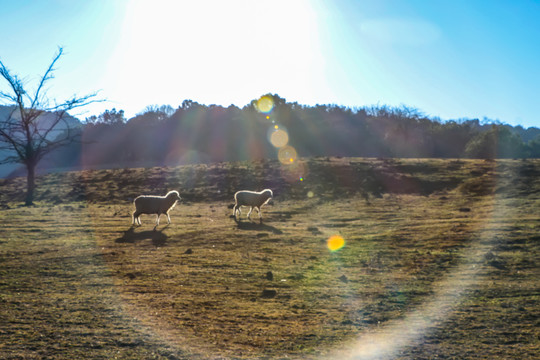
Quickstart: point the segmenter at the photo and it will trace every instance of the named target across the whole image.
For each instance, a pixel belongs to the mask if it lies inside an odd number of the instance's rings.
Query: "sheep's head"
[[[181,198],[178,191],[173,190],[173,191],[168,192],[166,196],[167,198],[176,200],[177,201],[181,200]]]
[[[272,198],[273,200],[273,193],[271,189],[266,189],[261,192],[261,193],[266,199],[265,204],[269,202]]]

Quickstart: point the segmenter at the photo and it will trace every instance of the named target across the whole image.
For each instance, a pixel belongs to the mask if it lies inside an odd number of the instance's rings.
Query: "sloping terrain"
[[[315,158],[288,167],[272,161],[202,165],[167,168],[106,170],[51,174],[38,179],[37,206],[21,207],[24,179],[4,180],[1,185],[0,238],[0,352],[3,358],[137,358],[200,359],[361,358],[367,359],[498,358],[533,358],[540,351],[538,266],[540,241],[537,213],[540,201],[540,162],[531,160],[499,161],[397,159]],[[154,216],[143,216],[141,227],[131,227],[131,199],[142,193],[162,194],[171,189],[179,190],[184,200],[171,211],[172,225],[164,221],[154,230]],[[260,189],[273,188],[274,203],[263,207],[263,222],[231,219],[232,194],[241,188]],[[344,240],[343,247],[328,246],[332,235]]]

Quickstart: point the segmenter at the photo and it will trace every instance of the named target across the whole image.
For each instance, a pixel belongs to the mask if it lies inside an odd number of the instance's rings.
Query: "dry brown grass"
[[[306,180],[288,183],[282,179],[284,170],[272,162],[157,169],[133,169],[49,175],[40,179],[41,202],[30,209],[16,205],[18,180],[3,183],[3,209],[0,213],[0,353],[6,358],[248,358],[345,358],[354,354],[369,358],[532,358],[540,351],[537,267],[539,244],[537,209],[540,201],[539,164],[533,161],[502,161],[309,159]],[[176,188],[186,200],[171,212],[172,225],[154,228],[154,217],[142,215],[142,227],[132,228],[130,197],[155,189],[157,193]],[[263,208],[264,224],[245,221],[237,223],[231,218],[232,192],[240,187],[275,187],[275,204]],[[326,246],[327,239],[337,233],[347,241],[342,249],[333,253]]]

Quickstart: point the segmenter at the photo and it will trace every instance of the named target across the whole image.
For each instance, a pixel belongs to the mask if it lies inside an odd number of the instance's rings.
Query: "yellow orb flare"
[[[291,146],[290,145],[286,145],[286,146],[280,148],[278,152],[278,158],[281,163],[285,165],[289,165],[293,163],[297,158],[297,153],[295,149]]]
[[[274,106],[274,102],[271,96],[261,96],[263,97],[259,98],[256,104],[256,107],[259,112],[267,114],[271,112]]]
[[[330,251],[334,252],[339,250],[344,247],[345,243],[345,241],[342,236],[337,235],[333,235],[328,239],[327,243],[327,247],[328,247]]]
[[[277,124],[276,127],[277,130],[273,131],[270,136],[270,140],[271,144],[277,148],[281,148],[287,145],[289,138],[287,132],[281,129],[277,129]]]

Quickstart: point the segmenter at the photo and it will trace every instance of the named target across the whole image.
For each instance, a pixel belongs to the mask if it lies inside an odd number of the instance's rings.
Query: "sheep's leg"
[[[261,208],[259,207],[257,207],[257,209],[259,216],[259,222],[262,223],[262,215]]]
[[[238,209],[238,205],[236,203],[233,208],[233,216],[236,217],[236,213]]]
[[[256,208],[259,216],[259,219],[263,218],[262,217],[262,215],[260,207],[258,207]]]
[[[134,211],[132,215],[132,225],[141,225],[140,220],[140,213],[139,213],[136,211]]]
[[[160,214],[158,214],[160,213],[156,214],[156,226],[160,225],[159,224]]]
[[[251,205],[250,210],[248,213],[247,217],[250,221],[251,219],[251,214],[253,210],[253,208]]]
[[[233,209],[233,214],[236,220],[237,218],[236,214],[238,213],[238,220],[239,220],[242,214],[241,211],[241,206],[236,204],[235,203],[235,207]]]
[[[169,213],[166,213],[168,222],[169,225],[171,222],[171,221]]]

